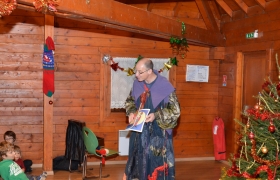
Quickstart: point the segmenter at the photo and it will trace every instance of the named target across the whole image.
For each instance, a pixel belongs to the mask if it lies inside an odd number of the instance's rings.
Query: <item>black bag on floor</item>
[[[69,169],[70,164],[70,160],[68,159],[64,156],[59,156],[53,159],[53,170],[67,170],[67,171],[71,170],[69,171],[73,170],[77,170],[78,168],[79,161],[75,160],[72,160],[71,163],[71,169]]]

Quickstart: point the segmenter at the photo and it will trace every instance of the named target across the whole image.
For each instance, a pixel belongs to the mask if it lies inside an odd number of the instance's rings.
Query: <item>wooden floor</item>
[[[221,167],[228,167],[226,164],[218,161],[210,160],[205,161],[192,161],[176,162],[176,180],[219,180],[221,173]],[[124,164],[118,164],[116,165],[105,165],[103,168],[103,175],[108,173],[111,175],[107,178],[103,178],[106,180],[122,180],[124,170],[125,166]],[[67,171],[54,171],[54,175],[48,175],[47,180],[82,180],[82,173],[80,169],[71,173]],[[99,170],[99,166],[89,166],[87,171],[88,175],[98,175]],[[41,174],[42,170],[43,169],[39,168],[33,169],[32,175],[37,175]]]

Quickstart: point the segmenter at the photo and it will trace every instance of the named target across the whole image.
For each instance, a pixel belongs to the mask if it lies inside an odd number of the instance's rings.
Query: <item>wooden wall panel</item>
[[[17,134],[16,144],[21,147],[24,159],[32,159],[34,164],[42,163],[43,153],[43,105],[42,82],[42,61],[41,56],[43,48],[44,36],[44,16],[38,13],[21,11],[16,11],[9,16],[6,16],[0,19],[0,51],[1,55],[0,60],[0,71],[1,75],[0,84],[0,94],[1,98],[0,107],[0,136],[2,139],[4,131],[11,130]]]
[[[101,78],[111,67],[104,65],[101,58],[105,53],[113,56],[136,57],[140,54],[145,57],[164,58],[173,56],[169,42],[158,41],[157,39],[142,35],[138,35],[95,25],[56,17],[54,30],[55,54],[55,92],[53,96],[53,157],[64,155],[66,130],[69,118],[83,121],[99,136],[105,138],[105,145],[114,149],[118,149],[118,130],[123,129],[128,124],[124,113],[114,113],[104,114],[104,101],[101,90],[107,93],[107,79]],[[42,163],[43,153],[43,103],[42,80],[42,52],[44,40],[42,23],[43,15],[31,12],[27,13],[22,10],[16,10],[13,14],[0,20],[0,71],[2,75],[0,81],[0,96],[3,100],[0,107],[0,138],[5,130],[14,130],[18,135],[17,144],[22,147],[24,157],[33,160],[34,164]],[[176,158],[197,157],[206,157],[213,156],[212,127],[212,121],[218,113],[218,102],[219,60],[209,60],[209,47],[190,46],[185,58],[178,57],[178,66],[174,72],[173,78],[181,107],[181,116],[174,134],[174,145]],[[208,83],[185,82],[186,64],[199,65],[206,65],[210,67],[210,75]],[[126,160],[127,156],[120,156],[110,160]],[[39,151],[36,156],[32,156],[32,150]],[[95,157],[90,161],[99,161]],[[100,87],[103,82],[104,86]]]
[[[280,10],[277,6],[274,7],[270,6],[271,8],[265,7],[266,13],[254,13],[254,16],[249,15],[249,17],[240,19],[240,18],[233,19],[231,22],[223,23],[221,27],[227,39],[226,41],[225,56],[225,61],[221,62],[219,71],[220,75],[219,86],[219,116],[222,117],[225,123],[226,131],[226,138],[227,156],[229,157],[230,153],[235,152],[235,128],[236,124],[233,119],[233,112],[234,94],[236,86],[236,76],[235,72],[236,70],[237,52],[241,53],[263,51],[267,51],[268,67],[268,72],[273,80],[277,80],[278,73],[276,72],[275,55],[276,52],[279,51],[279,46],[278,44],[279,40],[280,26],[278,25],[280,20],[278,15]],[[246,39],[245,36],[246,33],[252,32],[257,29],[262,36],[256,39]],[[222,80],[222,75],[227,75],[227,80],[228,82],[226,87],[221,86]],[[275,5],[280,3],[276,1],[273,1],[274,6]],[[262,81],[264,79],[259,79]]]

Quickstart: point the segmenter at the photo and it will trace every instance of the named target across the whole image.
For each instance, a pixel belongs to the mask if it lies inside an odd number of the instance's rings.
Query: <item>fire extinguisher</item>
[[[222,118],[216,117],[213,122],[212,127],[213,132],[213,136],[214,152],[215,160],[225,160],[226,158],[226,152],[225,139],[224,124]]]

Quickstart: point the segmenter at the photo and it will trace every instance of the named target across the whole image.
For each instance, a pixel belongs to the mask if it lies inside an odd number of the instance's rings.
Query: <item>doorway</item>
[[[272,49],[268,49],[267,51],[263,50],[264,51],[244,52],[237,52],[236,61],[235,87],[233,111],[233,118],[239,120],[246,124],[247,119],[242,119],[241,112],[244,112],[244,107],[249,106],[247,107],[252,107],[257,103],[257,99],[252,96],[257,96],[262,89],[262,84],[264,83],[264,79],[270,75],[271,69]],[[233,132],[239,131],[240,126],[236,122],[233,127]],[[238,137],[234,132],[234,142]],[[236,143],[233,151],[237,150],[238,146]]]
[[[257,103],[257,98],[255,97],[259,95],[257,94],[262,90],[262,86],[264,82],[264,79],[266,79],[268,73],[266,72],[267,68],[265,67],[267,67],[266,62],[267,64],[267,56],[266,51],[256,51],[258,52],[254,52],[244,53],[243,67],[243,71],[242,98],[242,110],[245,110],[252,107]]]

